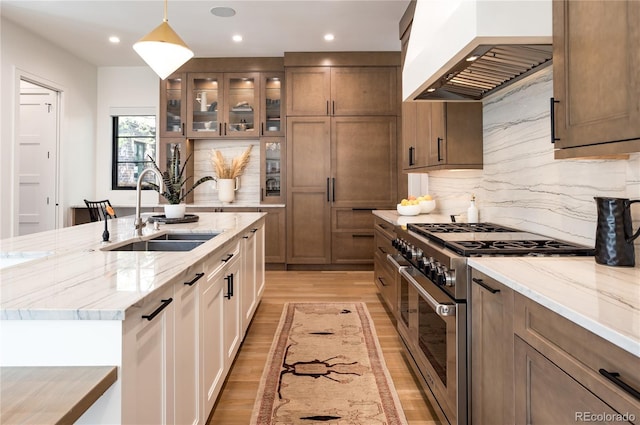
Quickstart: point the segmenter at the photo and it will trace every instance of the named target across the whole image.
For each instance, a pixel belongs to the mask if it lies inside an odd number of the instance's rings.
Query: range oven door
[[[398,330],[416,365],[448,420],[450,424],[466,423],[466,334],[465,328],[466,320],[466,303],[456,303],[428,278],[410,267],[400,269],[399,310]]]

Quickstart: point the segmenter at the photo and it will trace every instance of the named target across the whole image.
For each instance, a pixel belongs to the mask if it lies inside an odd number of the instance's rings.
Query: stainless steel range
[[[467,258],[474,256],[540,256],[593,255],[593,248],[586,247],[511,228],[490,223],[436,223],[430,224],[412,224],[396,228],[397,239],[392,242],[397,251],[396,255],[388,255],[388,260],[396,266],[400,273],[400,284],[398,290],[398,330],[417,375],[423,378],[422,383],[434,406],[450,424],[468,424],[467,404],[467,343],[467,301],[468,281]]]

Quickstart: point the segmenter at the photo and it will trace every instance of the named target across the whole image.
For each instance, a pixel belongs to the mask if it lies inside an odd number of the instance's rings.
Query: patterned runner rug
[[[319,424],[350,425],[407,424],[406,420],[384,361],[372,321],[365,303],[289,303],[285,306],[263,374],[253,412],[251,425]]]

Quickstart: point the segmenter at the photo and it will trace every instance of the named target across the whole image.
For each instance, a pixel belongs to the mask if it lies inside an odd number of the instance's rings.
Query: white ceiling
[[[282,56],[284,52],[307,51],[400,51],[398,23],[410,0],[357,0],[353,1],[335,0],[256,0],[252,1],[236,0],[219,1],[209,0],[168,0],[168,22],[195,53],[195,57],[249,57]],[[97,66],[141,66],[145,65],[133,50],[131,45],[162,22],[165,3],[161,0],[0,0],[0,12],[4,18],[11,20]],[[232,7],[237,13],[233,17],[223,18],[212,15],[209,9],[220,6]],[[109,43],[108,36],[117,35],[122,40],[117,46]],[[330,32],[336,35],[333,42],[324,42],[323,35]],[[245,40],[237,44],[231,40],[233,34],[241,34]]]

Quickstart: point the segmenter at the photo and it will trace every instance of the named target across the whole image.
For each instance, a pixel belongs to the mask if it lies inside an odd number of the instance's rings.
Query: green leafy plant
[[[192,192],[198,186],[207,181],[217,180],[214,177],[208,176],[203,177],[196,181],[187,189],[187,184],[189,180],[193,180],[192,176],[185,177],[185,173],[186,165],[193,155],[189,155],[183,165],[180,164],[180,154],[177,144],[172,154],[168,170],[162,171],[151,156],[149,158],[153,166],[163,177],[164,191],[160,192],[160,187],[156,183],[146,182],[146,184],[163,196],[170,204],[178,204],[186,198],[188,194]]]

